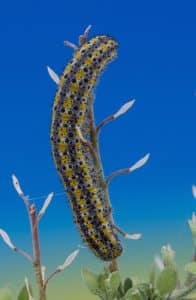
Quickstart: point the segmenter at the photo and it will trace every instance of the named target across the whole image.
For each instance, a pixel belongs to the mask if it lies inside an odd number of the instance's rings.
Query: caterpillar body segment
[[[97,36],[86,42],[75,52],[73,57],[65,69],[60,79],[54,103],[53,110],[51,132],[51,141],[54,160],[58,171],[68,195],[69,202],[73,211],[75,221],[79,228],[83,239],[94,253],[103,260],[109,261],[119,256],[122,251],[122,247],[114,230],[111,218],[107,217],[111,213],[110,208],[106,207],[104,200],[106,191],[102,187],[100,173],[96,166],[93,155],[88,146],[81,141],[77,128],[79,128],[84,138],[88,139],[90,132],[90,112],[92,104],[92,93],[101,72],[110,61],[116,56],[117,44],[113,39],[107,36]]]

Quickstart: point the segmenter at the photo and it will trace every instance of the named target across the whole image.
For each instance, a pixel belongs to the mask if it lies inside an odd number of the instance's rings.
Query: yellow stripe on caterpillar
[[[77,126],[81,126],[82,125],[84,121],[84,117],[82,116],[80,116],[77,121]]]
[[[59,142],[57,145],[60,152],[63,152],[67,150],[68,149],[68,145],[62,142]]]
[[[79,88],[78,84],[76,83],[72,83],[70,86],[70,91],[73,93],[77,92]]]
[[[66,67],[64,71],[63,75],[65,75],[69,74],[72,69],[72,65],[69,63]]]
[[[88,216],[84,215],[81,213],[81,218],[83,219],[83,223],[86,224],[87,224],[88,220]]]
[[[64,164],[68,164],[70,162],[70,158],[66,155],[62,155],[61,158],[61,163]]]
[[[67,122],[70,118],[70,116],[66,113],[61,113],[61,119],[63,122]]]
[[[82,147],[81,142],[79,141],[75,143],[75,147],[77,151],[78,150],[79,151]]]
[[[81,152],[77,152],[76,154],[76,158],[81,159],[83,158],[83,153]]]
[[[61,76],[59,83],[59,87],[62,87],[64,85],[65,81],[65,80],[64,76]]]
[[[65,172],[65,174],[68,178],[73,176],[74,174],[73,170],[71,169],[66,169]]]
[[[67,133],[67,129],[64,127],[63,127],[59,129],[58,136],[61,137],[65,137]]]
[[[102,241],[98,240],[96,243],[98,247],[102,248],[104,245]]]
[[[79,199],[78,204],[80,205],[84,205],[86,201],[84,200],[86,199],[83,198]]]
[[[81,215],[86,212],[87,212],[88,208],[84,206],[85,207],[81,207],[80,209]],[[83,218],[84,220],[84,217]]]
[[[75,75],[76,79],[79,80],[83,78],[85,73],[84,74],[84,70],[82,69],[78,71]]]
[[[73,104],[73,100],[71,98],[67,98],[63,103],[63,108],[68,109],[70,109],[71,108]]]
[[[81,112],[82,111],[86,110],[87,106],[87,104],[85,103],[81,103],[80,108]]]
[[[84,94],[83,95],[83,96],[86,100],[89,96],[90,94],[90,91],[89,90],[85,90]]]
[[[105,217],[104,217],[102,212],[97,212],[96,215],[99,220],[100,220],[103,225],[106,225],[107,223],[107,221]]]
[[[96,188],[95,187],[91,185],[92,186],[88,186],[87,188],[89,192],[94,193],[96,192]],[[88,182],[88,181],[87,180],[87,182]]]
[[[73,194],[78,198],[81,196],[82,192],[81,190],[77,188],[77,190],[76,188],[73,192]],[[79,201],[78,203],[80,204]]]
[[[93,229],[93,225],[91,223],[87,223],[89,224],[86,224],[87,229],[89,230]]]
[[[91,177],[89,175],[85,175],[87,176],[84,176],[84,180],[87,184],[88,182],[91,183]]]
[[[56,106],[59,102],[60,98],[59,94],[57,94],[54,100],[54,106]]]
[[[88,57],[84,63],[84,66],[88,66],[92,65],[93,61],[92,59]]]
[[[89,170],[88,165],[84,165],[82,166],[82,170],[84,173],[88,173]]]
[[[76,179],[72,179],[70,180],[70,184],[72,187],[76,187],[78,185],[78,181]]]
[[[99,200],[96,204],[96,208],[98,209],[102,209],[103,207],[103,205]],[[96,199],[92,197],[92,200],[98,200],[98,199],[95,195]]]
[[[97,240],[97,238],[95,234],[93,232],[91,235],[90,233],[90,238],[95,241]]]

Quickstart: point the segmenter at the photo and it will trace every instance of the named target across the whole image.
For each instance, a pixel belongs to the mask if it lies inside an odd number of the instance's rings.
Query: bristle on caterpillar
[[[109,261],[119,256],[122,252],[122,246],[114,230],[111,218],[108,217],[111,212],[109,207],[105,207],[104,201],[105,193],[101,184],[100,174],[94,162],[93,156],[89,148],[82,142],[81,137],[88,138],[90,127],[90,120],[89,115],[92,103],[92,93],[100,74],[108,63],[115,58],[117,50],[117,42],[108,36],[97,36],[86,42],[75,52],[73,57],[66,67],[62,75],[59,80],[58,89],[55,97],[53,109],[51,132],[51,139],[53,155],[56,166],[67,192],[70,204],[72,208],[76,224],[78,225],[83,239],[94,253],[103,260]]]

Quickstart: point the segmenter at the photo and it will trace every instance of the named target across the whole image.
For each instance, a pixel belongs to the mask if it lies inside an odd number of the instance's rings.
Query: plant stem
[[[49,275],[46,279],[44,283],[44,287],[45,289],[47,285],[50,280],[57,274],[61,272],[59,269],[57,269]]]
[[[109,270],[111,273],[117,271],[118,269],[118,264],[117,259],[116,259],[112,260],[112,261],[109,266]]]
[[[33,254],[33,264],[35,272],[36,280],[38,285],[39,291],[39,300],[46,300],[46,293],[44,284],[42,276],[42,272],[40,258],[40,254],[39,237],[37,219],[36,212],[36,208],[34,204],[33,203],[30,207],[29,212],[31,227],[32,238]]]
[[[101,183],[101,185],[104,191],[104,202],[105,206],[110,208],[111,206],[110,200],[109,197],[108,187],[105,180],[104,175],[101,158],[99,148],[98,139],[98,135],[97,130],[95,125],[94,116],[93,107],[91,104],[90,119],[91,123],[90,128],[90,140],[94,149],[94,150],[96,153],[96,158],[94,161],[95,165],[97,168],[99,172],[99,176]],[[115,260],[112,260],[109,266],[110,273],[118,270],[118,268],[117,259],[113,259]],[[110,218],[111,222],[113,222],[112,214],[111,214],[107,217]],[[92,99],[91,101],[93,101],[93,96]]]
[[[28,196],[25,196],[20,187],[18,180],[15,176],[13,176],[13,180],[14,186],[17,192],[22,199],[26,207],[29,219],[31,230],[32,243],[33,251],[33,260],[27,253],[22,250],[15,248],[15,251],[21,254],[26,257],[29,261],[33,262],[34,272],[35,270],[35,275],[39,291],[39,300],[46,300],[46,289],[42,275],[42,270],[40,258],[39,234],[38,231],[38,222],[37,217],[36,208],[35,204],[30,205],[29,199]]]

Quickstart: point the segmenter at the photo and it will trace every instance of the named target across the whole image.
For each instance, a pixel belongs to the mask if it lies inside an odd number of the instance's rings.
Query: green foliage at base
[[[28,292],[26,286],[27,285],[24,285],[21,290],[20,290],[18,295],[17,300],[29,300],[29,297]]]
[[[12,300],[12,298],[13,300],[12,295],[10,290],[6,288],[2,288],[1,290],[0,288],[0,300]]]
[[[130,278],[127,278],[123,281],[121,280],[119,272],[117,271],[111,273],[106,269],[98,276],[89,270],[85,269],[82,271],[82,275],[85,282],[90,291],[95,295],[99,296],[100,299],[105,300],[132,300],[157,299],[155,291],[151,284],[147,283],[134,284]]]
[[[17,295],[15,297],[12,293],[11,290],[6,288],[0,289],[0,300],[30,300],[29,295],[25,284],[19,291]],[[32,293],[32,291],[31,287],[29,287],[31,291]]]
[[[135,282],[131,278],[127,278],[124,280],[121,279],[119,271],[117,271],[110,273],[106,267],[102,274],[95,274],[91,271],[87,269],[82,269],[82,276],[84,281],[88,288],[91,293],[98,296],[102,300],[187,300],[196,299],[196,294],[192,293],[196,290],[196,281],[193,274],[190,273],[190,270],[195,269],[190,267],[188,271],[187,278],[185,283],[181,283],[179,279],[177,269],[174,260],[174,256],[172,252],[167,251],[172,249],[169,247],[165,247],[166,253],[162,250],[162,259],[160,258],[159,268],[153,267],[150,273],[148,282]],[[170,259],[166,260],[164,255],[170,255]],[[161,263],[163,264],[161,267]]]

